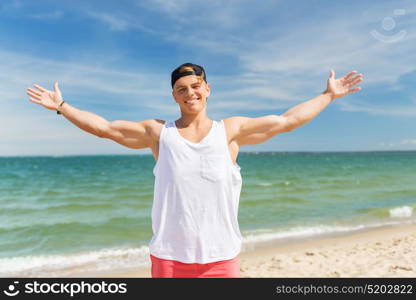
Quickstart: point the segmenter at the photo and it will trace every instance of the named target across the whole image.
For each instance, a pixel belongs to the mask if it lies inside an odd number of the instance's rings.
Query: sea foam
[[[399,207],[393,208],[389,210],[390,217],[397,218],[402,218],[411,217],[413,214],[413,208],[409,206],[403,206]]]
[[[42,277],[57,276],[59,277],[72,276],[79,274],[92,273],[135,268],[149,266],[149,249],[146,245],[138,248],[112,248],[86,252],[82,253],[63,255],[50,255],[28,256],[5,258],[0,258],[0,277],[26,276],[31,277]]]

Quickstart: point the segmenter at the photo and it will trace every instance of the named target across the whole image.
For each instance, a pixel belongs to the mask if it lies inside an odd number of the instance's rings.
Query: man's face
[[[173,87],[172,95],[177,103],[180,105],[181,109],[187,111],[199,111],[206,106],[206,100],[210,93],[210,85],[205,82],[195,75],[189,75],[180,78],[176,81]]]

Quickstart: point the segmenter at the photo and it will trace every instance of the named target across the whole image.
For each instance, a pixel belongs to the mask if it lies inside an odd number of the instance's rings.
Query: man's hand
[[[44,107],[51,110],[57,110],[58,105],[62,102],[63,98],[57,82],[55,82],[54,87],[54,91],[49,91],[38,85],[34,85],[35,89],[29,88],[27,89],[27,93],[30,97],[30,101],[34,103],[39,104]]]
[[[358,84],[363,81],[363,75],[361,74],[356,75],[357,71],[353,71],[338,79],[335,79],[335,71],[331,70],[329,78],[327,82],[327,90],[323,93],[331,96],[332,100],[342,97],[348,94],[360,91],[362,89],[359,87],[354,87]]]

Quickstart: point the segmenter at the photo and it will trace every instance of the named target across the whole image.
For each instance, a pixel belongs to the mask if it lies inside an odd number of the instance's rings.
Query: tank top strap
[[[228,142],[225,125],[224,120],[220,120],[218,123],[217,138],[218,143],[221,143],[224,153],[228,156],[230,155],[229,152]],[[231,162],[231,157],[230,160]]]
[[[160,162],[159,162],[161,157],[163,156],[164,149],[163,149],[165,144],[166,144],[167,135],[168,135],[171,133],[172,129],[172,121],[165,121],[165,122],[162,127],[159,138],[159,145],[158,158],[153,169],[153,173],[155,177],[156,175],[156,171]]]

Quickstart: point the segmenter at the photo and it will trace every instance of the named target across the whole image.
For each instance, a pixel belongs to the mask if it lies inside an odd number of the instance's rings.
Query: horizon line
[[[270,153],[362,153],[385,152],[416,152],[416,148],[415,150],[344,150],[330,151],[326,150],[320,151],[240,151],[239,154],[247,154]],[[139,154],[141,153],[133,154],[124,154],[116,153],[112,154],[110,153],[108,154],[70,154],[54,155],[50,154],[40,155],[0,155],[0,158],[26,157],[62,157],[85,156],[143,156],[147,155],[152,156],[152,153],[147,153]]]

